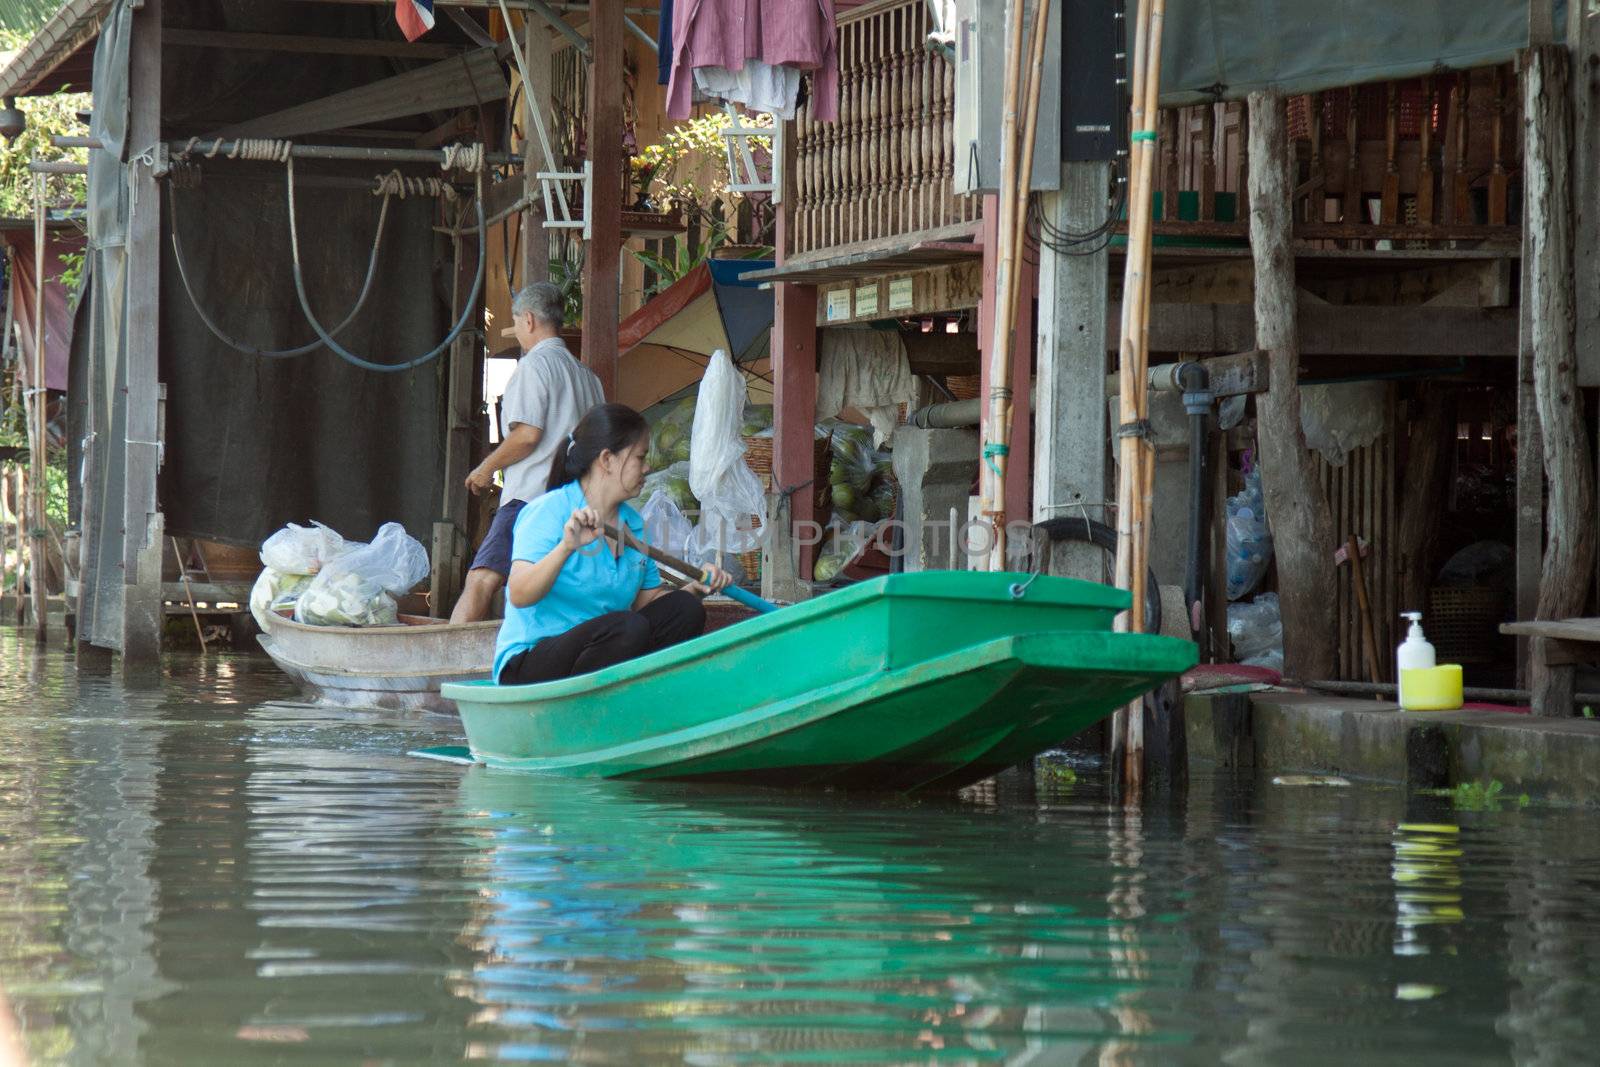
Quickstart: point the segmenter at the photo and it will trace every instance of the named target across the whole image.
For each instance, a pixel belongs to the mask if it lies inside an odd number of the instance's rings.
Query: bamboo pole
[[[45,643],[47,636],[47,604],[45,582],[47,572],[45,527],[47,522],[47,402],[44,324],[45,264],[45,178],[43,174],[35,176],[35,257],[34,352],[31,395],[33,400],[30,427],[32,497],[30,512],[30,578],[36,643]]]
[[[988,570],[1004,570],[1006,555],[1005,474],[1010,432],[1012,386],[1011,371],[1018,288],[1018,266],[1025,234],[1026,202],[1031,176],[1046,26],[1051,0],[1036,0],[1028,60],[1027,81],[1023,82],[1022,56],[1023,0],[1013,0],[1009,14],[1005,99],[1002,128],[1002,172],[999,199],[998,252],[989,358],[990,396],[982,433],[982,513],[994,528]],[[1025,115],[1019,132],[1018,108],[1026,94]]]
[[[1129,244],[1126,255],[1120,345],[1119,453],[1117,587],[1131,591],[1134,604],[1143,604],[1148,547],[1148,525],[1154,457],[1148,443],[1146,382],[1148,358],[1149,273],[1151,257],[1151,192],[1156,156],[1156,132],[1154,128],[1159,95],[1161,38],[1166,0],[1140,0],[1137,19],[1132,84]],[[1142,698],[1119,712],[1113,722],[1113,761],[1120,753],[1125,800],[1136,800],[1142,787],[1143,753]],[[1120,614],[1116,624],[1119,631],[1143,632],[1142,610]]]

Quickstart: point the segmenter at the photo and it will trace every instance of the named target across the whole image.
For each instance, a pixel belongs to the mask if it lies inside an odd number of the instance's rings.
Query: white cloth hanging
[[[834,328],[821,331],[821,366],[818,390],[817,417],[821,419],[837,416],[845,407],[853,407],[867,417],[874,430],[874,445],[880,448],[891,439],[898,423],[898,405],[915,403],[916,396],[915,380],[911,372],[904,343],[897,331]]]
[[[732,70],[721,67],[701,67],[694,70],[695,88],[708,96],[745,105],[750,110],[770,113],[781,119],[790,120],[795,117],[800,81],[800,71],[793,67],[770,65],[759,60],[747,59],[740,70]]]

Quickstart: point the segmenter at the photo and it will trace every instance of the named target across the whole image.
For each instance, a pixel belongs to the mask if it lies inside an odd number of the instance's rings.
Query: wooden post
[[[1454,446],[1453,417],[1456,407],[1452,394],[1437,384],[1427,385],[1419,406],[1410,419],[1409,444],[1403,482],[1401,515],[1397,533],[1398,569],[1400,581],[1400,610],[1427,611],[1427,591],[1436,570],[1432,548],[1439,528],[1439,518],[1444,509],[1448,470],[1448,449]]]
[[[1045,33],[1051,0],[1036,0],[1026,65],[1022,54],[1024,15],[1023,0],[1014,0],[1007,6],[1008,47],[1003,101],[1001,173],[997,225],[995,230],[994,313],[987,356],[986,403],[980,436],[982,444],[980,479],[983,517],[992,524],[992,549],[987,569],[1004,570],[1006,557],[1007,473],[1013,420],[1012,369],[1021,275],[1024,261],[1027,194],[1030,188]]]
[[[1315,459],[1305,446],[1301,426],[1297,305],[1292,233],[1290,158],[1282,95],[1271,92],[1254,92],[1249,95],[1251,240],[1254,263],[1257,346],[1269,353],[1270,389],[1257,397],[1263,487],[1274,538],[1287,675],[1312,681],[1333,677],[1336,642],[1328,614],[1337,594],[1333,555],[1337,543],[1332,518]]]
[[[35,176],[35,258],[34,349],[29,430],[31,449],[31,492],[29,510],[29,561],[30,587],[36,643],[43,644],[47,639],[48,608],[46,582],[48,571],[46,556],[47,534],[48,399],[44,326],[45,272],[45,175]]]
[[[773,528],[771,555],[782,560],[775,569],[787,578],[798,579],[791,588],[782,588],[767,581],[762,594],[770,599],[796,599],[813,573],[814,547],[796,548],[796,532],[816,521],[814,460],[817,389],[817,334],[818,294],[815,285],[779,282],[774,285],[774,320],[771,343],[774,389],[773,491],[790,491],[776,513],[786,519],[781,528]],[[783,188],[775,219],[775,255],[779,266],[789,257],[796,241],[796,214],[800,204],[796,192],[797,123],[786,131],[782,172]],[[789,559],[795,559],[795,573],[789,576]]]
[[[535,175],[546,166],[525,107],[523,152],[524,160],[524,195],[530,199],[530,207],[522,213],[522,266],[520,282],[522,286],[549,279],[550,242],[549,231],[544,228],[544,210],[541,185]],[[548,128],[554,128],[554,120],[550,110],[552,41],[544,20],[527,11],[523,17],[523,46],[529,81],[523,88],[527,106],[539,108]]]
[[[590,5],[589,38],[593,44],[590,66],[587,114],[588,162],[591,168],[590,193],[583,210],[589,226],[582,276],[583,303],[582,360],[596,373],[608,399],[616,397],[617,343],[619,320],[619,284],[622,243],[621,218],[624,157],[622,151],[624,78],[622,64],[624,46],[623,0],[595,0]]]
[[[124,677],[146,680],[158,673],[162,623],[161,570],[164,523],[158,505],[156,481],[160,464],[159,421],[159,326],[161,250],[161,196],[151,163],[129,162],[131,211],[128,226],[124,400],[126,404],[126,464],[123,484],[125,528],[124,555],[125,581],[122,653]],[[160,142],[162,19],[163,0],[146,0],[132,15],[130,45],[130,120],[127,142],[133,145],[154,145]]]
[[[480,343],[476,330],[464,330],[450,348],[447,391],[447,416],[441,520],[435,524],[432,538],[430,596],[431,614],[445,619],[460,594],[464,572],[470,497],[464,481],[471,467],[474,421],[482,386],[477,373],[477,348]],[[452,221],[461,235],[455,238],[452,319],[459,319],[466,301],[472,297],[477,253],[477,237],[457,220]],[[472,321],[481,323],[483,296],[480,290]]]
[[[1131,591],[1134,609],[1118,615],[1117,629],[1141,633],[1149,538],[1148,507],[1154,455],[1148,434],[1147,393],[1149,275],[1152,239],[1152,196],[1157,149],[1154,123],[1157,119],[1165,0],[1140,0],[1133,58],[1128,250],[1126,255],[1119,348],[1119,450],[1117,587]],[[1143,698],[1117,713],[1112,726],[1113,752],[1123,747],[1122,782],[1124,799],[1139,798],[1143,779]]]
[[[1570,171],[1572,118],[1568,84],[1570,61],[1566,48],[1545,46],[1527,50],[1524,63],[1526,131],[1525,154],[1525,225],[1531,246],[1529,289],[1522,297],[1528,306],[1529,340],[1533,360],[1534,388],[1543,445],[1544,472],[1550,495],[1537,618],[1558,619],[1580,614],[1588,598],[1594,558],[1594,471],[1588,448],[1582,396],[1577,387],[1574,328],[1572,180]],[[1532,689],[1541,689],[1540,665],[1536,659]]]
[[[1108,295],[1109,247],[1103,244],[1098,251],[1081,255],[1093,248],[1040,249],[1035,441],[1032,513],[1036,521],[1059,517],[1086,517],[1104,522],[1107,471],[1106,310]],[[1041,214],[1055,229],[1084,234],[1107,221],[1111,166],[1108,162],[1071,162],[1064,164],[1061,191],[1041,195]],[[1052,554],[1052,573],[1099,582],[1103,577],[1103,553],[1092,546],[1063,545]]]

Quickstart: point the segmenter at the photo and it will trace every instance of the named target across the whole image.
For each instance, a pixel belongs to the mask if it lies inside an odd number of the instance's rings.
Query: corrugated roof
[[[93,44],[113,0],[69,0],[0,71],[0,96],[46,95],[60,91],[69,85],[80,91],[89,91]]]

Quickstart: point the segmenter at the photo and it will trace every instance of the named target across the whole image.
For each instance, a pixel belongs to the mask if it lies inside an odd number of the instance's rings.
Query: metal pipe
[[[29,172],[37,175],[58,174],[87,174],[88,167],[84,164],[60,161],[33,161],[28,164]]]
[[[87,136],[56,135],[51,137],[51,142],[54,147],[65,149],[76,149],[80,148],[101,149],[103,145],[98,138]]]
[[[907,418],[907,425],[919,428],[955,429],[972,428],[980,423],[983,401],[981,397],[929,405],[911,412]],[[1030,411],[1037,410],[1037,394],[1030,391],[1029,401]]]
[[[397,163],[424,163],[439,166],[445,161],[442,150],[293,144],[289,154],[298,159],[346,160]],[[236,150],[239,142],[234,140],[222,140],[219,145],[214,141],[201,141],[189,152],[190,156],[205,159],[215,146],[216,158],[220,160]],[[521,156],[504,153],[486,153],[486,162],[492,165],[521,164]],[[169,141],[168,147],[174,156],[182,154],[189,146],[189,141],[185,139]]]
[[[659,55],[659,48],[655,40],[626,14],[624,14],[624,22],[627,28]]]
[[[564,20],[559,13],[543,0],[526,0],[526,9],[540,15],[554,28],[569,40],[580,53],[587,58],[591,58],[591,49],[589,41],[573,27]]]
[[[1391,683],[1374,683],[1327,681],[1297,682],[1285,680],[1285,685],[1301,687],[1315,691],[1342,695],[1361,696],[1377,696],[1395,698],[1397,687]],[[1526,705],[1532,703],[1529,690],[1475,687],[1463,688],[1463,698],[1468,701],[1499,702]],[[1577,693],[1574,697],[1574,704],[1600,707],[1600,693]]]

